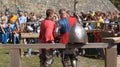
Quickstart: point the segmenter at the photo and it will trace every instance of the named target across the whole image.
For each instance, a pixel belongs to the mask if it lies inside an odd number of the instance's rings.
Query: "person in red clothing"
[[[75,22],[73,17],[69,18],[68,19],[68,15],[65,9],[60,9],[59,12],[60,18],[57,23],[57,24],[59,27],[60,34],[60,38],[59,43],[69,44],[68,43],[68,34],[70,33],[68,33],[70,29],[70,25],[72,28],[73,25],[76,21]],[[70,59],[72,63],[71,63],[73,67],[73,60],[76,59],[74,55],[74,50],[68,49],[63,50],[65,49],[61,50],[60,49],[62,61],[63,67],[66,67],[67,66],[67,62],[69,58],[70,58]]]
[[[100,32],[93,32],[94,38],[94,42],[101,42]]]
[[[73,25],[77,22],[76,17],[74,17],[72,12],[68,11],[67,10],[68,18],[68,22],[71,29]]]
[[[46,19],[42,21],[41,25],[40,26],[40,32],[39,39],[40,43],[54,43],[54,34],[55,22],[53,21],[54,15],[54,11],[51,9],[47,9],[46,14]],[[41,49],[40,52],[40,57],[41,67],[49,67],[52,63],[52,59],[53,61],[52,56],[52,51],[53,53],[52,49],[48,48],[44,49]]]

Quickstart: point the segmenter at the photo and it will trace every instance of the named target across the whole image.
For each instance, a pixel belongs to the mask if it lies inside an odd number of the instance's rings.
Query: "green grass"
[[[104,61],[102,60],[90,58],[84,57],[79,56],[78,59],[78,67],[104,67]],[[40,67],[39,58],[37,55],[33,55],[29,57],[26,57],[22,58],[22,67]],[[6,49],[0,48],[0,67],[9,67],[9,54],[8,51],[10,50]],[[52,67],[62,67],[61,60],[61,58],[55,57],[54,58],[54,64],[53,62]]]

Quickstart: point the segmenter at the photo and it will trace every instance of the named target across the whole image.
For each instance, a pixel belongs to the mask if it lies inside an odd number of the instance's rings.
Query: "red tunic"
[[[68,43],[68,31],[67,33],[60,35],[60,41],[58,42],[66,44]]]
[[[65,24],[69,24],[69,28],[71,28],[76,23],[76,18],[75,17],[72,17],[72,16],[66,19],[68,20],[68,22],[66,21],[66,23],[63,22]],[[66,44],[68,43],[68,32],[65,33],[61,35],[60,35],[60,41],[58,42]],[[64,27],[67,28],[67,27]],[[66,25],[65,25],[66,26]]]
[[[76,19],[75,17],[70,16],[68,19],[69,24],[70,28],[75,24],[77,20]]]
[[[40,27],[40,33],[39,37],[40,43],[48,43],[48,41],[54,40],[54,36],[53,33],[54,35],[55,22],[54,22],[50,20],[43,20]]]

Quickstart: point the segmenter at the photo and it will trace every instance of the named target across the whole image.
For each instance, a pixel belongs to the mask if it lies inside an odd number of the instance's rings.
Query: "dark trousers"
[[[51,62],[49,63],[50,60],[54,61],[53,60],[53,50],[52,49],[48,50],[44,49],[41,49],[41,53],[42,52],[39,57],[40,58],[40,62],[42,66],[40,67],[44,66],[42,67],[49,67],[46,65],[50,65],[49,66],[53,63]]]
[[[118,44],[117,45],[117,54],[120,55],[120,43]]]

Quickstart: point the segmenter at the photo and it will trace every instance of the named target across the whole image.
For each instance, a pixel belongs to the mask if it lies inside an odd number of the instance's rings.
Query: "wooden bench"
[[[22,46],[24,43],[24,39],[27,38],[39,38],[39,33],[21,33],[20,36],[21,34],[20,43]],[[20,49],[20,54],[21,56],[24,55],[24,50],[22,49]]]

